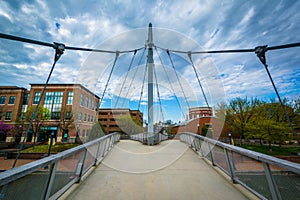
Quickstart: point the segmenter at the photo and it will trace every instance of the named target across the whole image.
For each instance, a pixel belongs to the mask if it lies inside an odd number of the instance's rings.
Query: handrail
[[[102,137],[92,141],[85,143],[81,145],[56,154],[42,159],[38,160],[32,162],[0,173],[0,187],[4,187],[8,184],[13,182],[21,178],[31,174],[49,166],[54,167],[59,161],[74,155],[77,153],[86,152],[88,148],[97,147],[97,155],[93,156],[94,161],[88,166],[83,166],[84,162],[79,170],[82,172],[79,176],[75,178],[72,184],[80,181],[81,177],[88,169],[97,164],[99,157],[104,157],[114,144],[120,140],[120,134],[116,132]],[[102,145],[102,152],[99,152],[100,145]],[[84,154],[83,162],[85,160],[86,154]],[[46,194],[46,199],[50,198]],[[87,168],[84,172],[83,167]],[[64,191],[60,192],[63,193]],[[50,176],[49,179],[50,181]]]
[[[206,137],[192,133],[186,132],[188,133],[180,133],[182,134],[186,134],[200,139],[214,145],[219,146],[237,153],[254,159],[260,161],[265,162],[269,164],[275,165],[279,167],[285,168],[297,174],[300,174],[300,164],[295,163],[285,160],[271,156],[257,152],[246,149],[228,144]]]
[[[209,138],[189,132],[179,133],[178,135],[181,141],[187,143],[190,147],[201,155],[208,158],[213,166],[216,166],[230,176],[233,183],[239,183],[258,197],[262,199],[268,199],[270,198],[278,200],[292,194],[296,196],[299,195],[299,190],[296,185],[288,188],[294,188],[293,192],[287,191],[284,185],[283,178],[290,183],[290,178],[293,177],[298,180],[300,176],[300,164],[295,163],[267,155],[231,145]],[[242,167],[244,160],[248,160],[250,159],[254,165],[254,169],[249,171],[248,167],[244,169]],[[268,186],[262,190],[261,182],[255,182],[256,176],[260,176],[266,180]],[[204,153],[205,149],[207,150],[205,156]],[[244,180],[243,176],[247,176]],[[260,188],[256,186],[260,184]],[[245,164],[249,166],[249,163]],[[278,179],[279,175],[281,179]]]

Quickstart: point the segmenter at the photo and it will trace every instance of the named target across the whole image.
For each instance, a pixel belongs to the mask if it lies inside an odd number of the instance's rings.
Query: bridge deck
[[[67,192],[61,199],[70,199],[74,200],[79,199],[148,199],[218,199],[227,200],[240,199],[248,199],[230,182],[217,172],[194,152],[186,147],[187,146],[179,141],[166,141],[157,146],[146,146],[134,141],[122,141],[115,146],[99,166],[82,182]]]

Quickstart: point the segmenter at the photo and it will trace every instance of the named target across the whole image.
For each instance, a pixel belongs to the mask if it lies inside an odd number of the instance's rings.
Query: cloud
[[[164,48],[184,51],[253,48],[260,45],[278,45],[287,43],[300,42],[299,32],[300,28],[299,1],[272,1],[268,2],[236,1],[131,1],[113,2],[109,1],[75,2],[70,0],[62,1],[37,1],[3,1],[0,8],[1,32],[51,43],[55,41],[71,46],[117,50],[133,49],[143,47],[147,38],[147,24],[152,21],[154,29],[154,44]],[[256,96],[264,98],[274,95],[273,89],[263,67],[254,53],[242,53],[240,54],[227,54],[193,55],[193,59],[204,90],[212,104],[225,98],[229,99],[239,96]],[[45,47],[0,39],[0,68],[0,85],[14,84],[23,87],[33,81],[43,83],[53,62],[54,49]],[[115,55],[66,50],[55,68],[51,82],[59,83],[77,82],[87,86],[98,94],[104,89]],[[267,60],[271,74],[282,96],[293,97],[299,96],[298,90],[300,82],[299,62],[300,56],[295,48],[267,52]],[[184,87],[193,89],[193,93],[187,93],[188,100],[196,101],[200,104],[204,102],[203,96],[186,54],[171,54],[174,64]],[[107,92],[109,98],[119,94],[119,89],[133,54],[125,54],[120,56]],[[165,100],[174,100],[174,95],[163,69],[158,55],[154,51],[154,57],[157,67],[157,78],[160,85],[161,98]],[[184,97],[169,59],[165,51],[157,49],[163,63],[167,68],[177,96],[184,102]],[[128,98],[135,101],[139,99],[144,71],[142,66],[134,78],[131,73],[127,81],[135,80]],[[143,51],[139,51],[133,65],[134,70]],[[144,55],[141,66],[146,62],[146,55]],[[129,82],[125,84],[125,89],[129,88]],[[126,93],[122,93],[120,97],[124,97]]]

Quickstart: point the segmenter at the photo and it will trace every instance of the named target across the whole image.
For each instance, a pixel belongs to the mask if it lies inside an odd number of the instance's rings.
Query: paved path
[[[122,141],[117,144],[99,166],[83,181],[79,185],[68,191],[69,195],[66,199],[74,200],[89,199],[123,199],[137,200],[144,199],[148,200],[159,199],[166,200],[170,199],[174,200],[179,199],[203,199],[238,200],[247,199],[236,187],[222,176],[195,153],[191,150],[187,148],[185,144],[178,141],[165,141],[157,146],[146,146],[134,141]]]

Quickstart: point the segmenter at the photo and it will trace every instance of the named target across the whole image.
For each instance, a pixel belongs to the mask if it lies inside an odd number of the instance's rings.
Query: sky
[[[70,46],[116,51],[139,50],[135,53],[121,53],[113,65],[117,54],[65,50],[54,70],[50,83],[80,83],[101,97],[105,88],[110,72],[112,71],[101,107],[128,107],[141,110],[146,118],[147,112],[147,87],[148,75],[144,80],[148,50],[145,46],[148,38],[148,25],[150,21],[153,26],[153,42],[157,49],[153,51],[155,73],[153,78],[154,86],[154,121],[170,119],[175,122],[184,120],[189,107],[207,106],[204,96],[207,98],[209,106],[215,106],[221,102],[227,102],[236,97],[255,97],[266,100],[276,97],[275,93],[264,67],[254,53],[206,54],[191,55],[195,71],[187,53],[175,53],[170,50],[170,58],[165,49],[185,51],[236,49],[246,49],[264,45],[272,46],[300,42],[300,1],[267,0],[257,1],[232,0],[168,1],[104,1],[74,1],[70,0],[60,1],[27,0],[23,1],[13,0],[0,0],[0,32],[50,43],[57,42]],[[54,52],[52,48],[12,41],[0,38],[0,85],[14,85],[30,89],[30,83],[45,83],[53,62]],[[281,96],[291,99],[299,98],[300,74],[300,47],[280,50],[266,52],[268,67]]]

